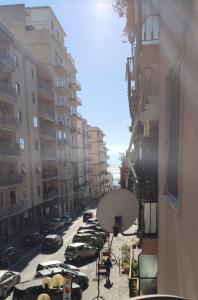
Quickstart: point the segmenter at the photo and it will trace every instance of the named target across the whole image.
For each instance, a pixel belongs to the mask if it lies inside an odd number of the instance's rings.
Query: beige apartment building
[[[105,192],[105,186],[107,183],[108,178],[107,175],[107,167],[108,169],[107,159],[108,159],[106,143],[104,141],[104,133],[97,127],[93,127],[89,126],[88,129],[88,141],[89,155],[88,159],[89,163],[89,194],[90,198],[94,199],[99,197],[103,195]]]
[[[77,126],[78,115],[77,108],[81,104],[81,100],[76,93],[82,89],[76,78],[77,72],[74,61],[64,45],[64,40],[66,34],[50,7],[26,7],[23,5],[10,5],[8,6],[1,6],[0,19],[12,32],[30,53],[45,65],[50,71],[52,75],[52,85],[51,87],[49,81],[38,77],[38,83],[53,93],[55,110],[55,129],[52,120],[53,114],[50,105],[48,108],[48,117],[41,112],[47,107],[47,99],[40,95],[39,99],[42,103],[40,111],[40,125],[44,131],[48,130],[48,138],[42,134],[42,149],[44,153],[42,157],[43,183],[43,187],[47,202],[46,211],[50,216],[50,208],[48,204],[52,203],[52,210],[55,206],[58,215],[63,213],[81,208],[85,198],[87,187],[82,192],[82,186],[86,180],[82,176],[82,164],[79,163],[79,147],[84,147],[80,144],[79,137],[82,133]]]
[[[196,240],[197,232],[197,204],[196,200],[197,188],[197,166],[196,151],[198,147],[197,126],[197,99],[198,89],[196,82],[198,70],[197,61],[197,39],[198,1],[168,1],[159,0],[145,1],[129,0],[126,5],[127,24],[125,29],[132,47],[132,57],[128,58],[127,70],[130,111],[132,119],[132,137],[127,154],[128,165],[131,171],[128,180],[128,187],[137,195],[140,205],[138,221],[139,225],[139,236],[141,240],[142,254],[147,262],[147,272],[140,271],[140,293],[146,293],[155,292],[182,296],[189,299],[198,299],[198,293],[196,281],[198,275],[198,266],[197,257],[198,245]],[[151,281],[146,288],[141,277],[141,273]],[[143,260],[139,259],[140,267],[145,266]]]

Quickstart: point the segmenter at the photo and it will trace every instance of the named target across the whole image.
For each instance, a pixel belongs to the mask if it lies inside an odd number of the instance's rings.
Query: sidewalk
[[[107,286],[106,283],[106,279],[101,276],[100,277],[100,284],[99,288],[100,292],[100,297],[102,297],[106,300],[124,300],[129,299],[128,275],[129,274],[122,274],[122,270],[118,263],[114,264],[112,270],[111,268],[110,281],[112,285],[113,286]],[[98,294],[97,287],[98,285],[96,276],[96,272],[89,274],[89,287],[85,292],[84,290],[82,299],[85,300],[92,300],[95,296],[97,300],[97,296]],[[132,237],[125,237],[119,234],[118,237],[114,238],[113,240],[112,247],[112,251],[115,256],[117,261],[121,260],[121,249],[122,245],[126,243],[130,243],[132,241]],[[128,232],[132,232],[134,231],[134,227],[128,230]]]

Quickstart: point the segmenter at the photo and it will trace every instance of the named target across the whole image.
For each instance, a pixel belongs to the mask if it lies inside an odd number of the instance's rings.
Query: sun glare
[[[106,11],[109,7],[109,3],[105,1],[98,1],[96,2],[97,10],[98,12],[102,12]]]

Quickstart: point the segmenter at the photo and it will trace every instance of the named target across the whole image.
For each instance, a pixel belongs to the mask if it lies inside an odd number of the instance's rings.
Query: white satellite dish
[[[109,233],[113,233],[116,219],[121,219],[121,228],[119,228],[119,232],[123,232],[129,228],[130,228],[137,218],[138,214],[138,202],[135,196],[128,190],[124,189],[116,190],[110,192],[103,197],[100,201],[97,208],[97,218],[100,225],[105,231]]]

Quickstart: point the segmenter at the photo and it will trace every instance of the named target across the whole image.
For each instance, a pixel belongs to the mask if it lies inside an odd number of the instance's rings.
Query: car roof
[[[77,247],[87,245],[86,243],[73,243],[68,246],[70,247]]]
[[[77,273],[75,271],[61,267],[57,267],[59,266],[55,267],[54,267],[41,270],[36,273],[38,273],[42,275],[43,277],[54,274],[60,273],[65,271],[66,273],[70,273],[76,275]]]
[[[53,238],[51,239],[58,237],[60,235],[54,234],[49,234],[51,235],[47,235],[46,234],[45,239],[47,238],[51,238],[49,239]]]
[[[15,288],[15,289],[22,290],[26,290],[28,288],[33,288],[35,286],[42,286],[43,284],[43,278],[39,279],[41,278],[37,279],[35,279],[27,281],[22,282],[16,285]],[[79,288],[79,285],[73,282],[72,283],[72,289],[77,288]]]
[[[51,260],[53,261],[48,261],[39,263],[39,265],[44,266],[53,265],[64,264],[60,261],[56,260]]]

